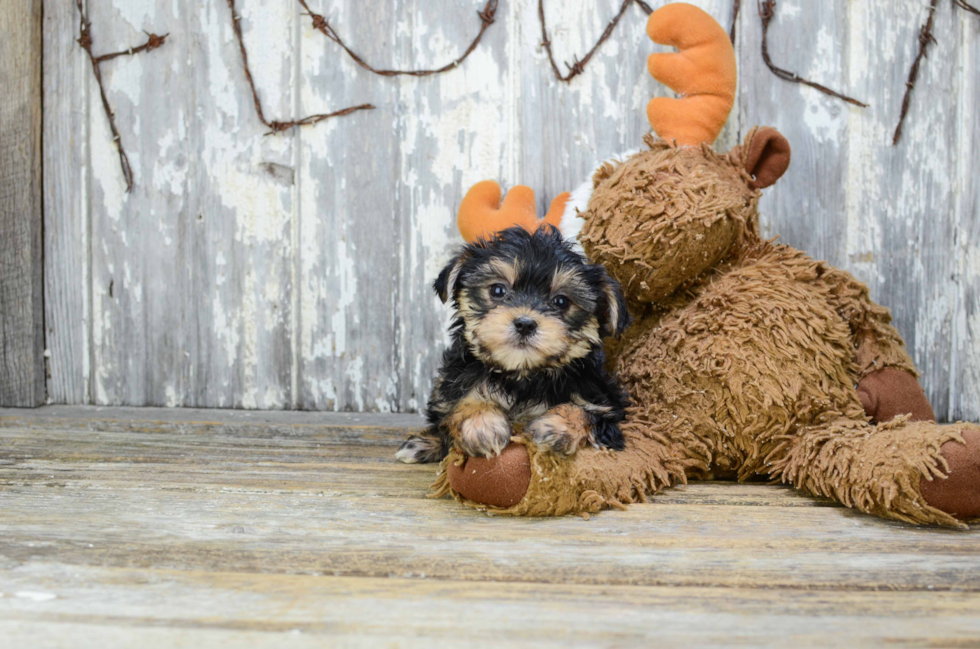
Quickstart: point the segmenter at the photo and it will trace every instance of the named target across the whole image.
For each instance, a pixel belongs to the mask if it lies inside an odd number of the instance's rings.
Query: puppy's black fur
[[[404,462],[433,462],[441,460],[455,443],[468,455],[497,454],[509,440],[511,424],[522,423],[532,440],[557,452],[573,453],[581,440],[563,434],[561,420],[557,429],[544,423],[549,409],[565,404],[580,408],[588,431],[587,440],[595,445],[622,451],[625,442],[618,425],[624,418],[628,397],[604,368],[603,337],[620,335],[630,321],[619,284],[599,265],[590,264],[567,243],[555,229],[545,225],[532,234],[519,227],[502,231],[491,239],[467,245],[439,274],[433,289],[444,302],[451,299],[457,312],[450,329],[452,343],[445,356],[427,408],[429,428],[403,442],[396,456]]]

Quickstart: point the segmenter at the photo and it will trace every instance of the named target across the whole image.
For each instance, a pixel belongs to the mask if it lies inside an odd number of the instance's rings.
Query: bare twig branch
[[[288,121],[270,120],[266,116],[253,79],[248,60],[248,55],[244,40],[240,23],[241,18],[236,9],[235,0],[226,0],[231,12],[233,29],[240,51],[246,80],[249,86],[257,115],[262,124],[270,129],[269,134],[279,133],[297,127],[314,125],[329,118],[343,116],[357,111],[376,108],[371,104],[363,104],[349,107],[330,113],[313,115]]]
[[[975,14],[980,16],[980,9],[977,8],[971,5],[965,0],[953,0],[955,5],[967,11]]]
[[[910,105],[911,97],[916,83],[921,62],[925,56],[928,45],[936,42],[932,34],[935,12],[939,0],[931,0],[926,21],[920,29],[918,37],[919,49],[910,69],[905,92],[903,98],[899,120],[893,136],[893,146],[897,144],[901,137],[904,123]]]
[[[498,0],[488,0],[482,11],[476,12],[482,24],[480,30],[464,52],[456,59],[438,68],[432,69],[409,70],[379,69],[366,62],[363,58],[349,47],[323,15],[313,12],[305,0],[297,0],[311,18],[313,27],[338,45],[361,67],[375,74],[383,76],[395,76],[404,75],[422,77],[442,73],[457,68],[475,50],[489,26],[494,23]]]
[[[539,0],[538,10],[542,34],[542,45],[545,49],[551,66],[555,76],[558,80],[566,83],[583,72],[585,67],[598,49],[610,36],[630,5],[636,1],[647,14],[651,11],[650,7],[639,0],[624,0],[618,12],[610,21],[594,45],[588,51],[580,61],[576,56],[572,64],[564,63],[569,70],[567,74],[562,74],[555,60],[547,30],[544,8],[544,0]]]
[[[642,0],[635,0],[635,2],[648,16],[654,11],[647,3]]]
[[[741,0],[734,0],[729,34],[731,42],[734,44],[736,39],[736,27],[741,5]]]
[[[164,44],[169,34],[165,34],[161,36],[151,33],[144,32],[148,37],[146,42],[136,47],[114,53],[106,54],[96,57],[96,62],[101,63],[123,56],[131,56],[146,51],[150,51],[159,47]]]
[[[588,63],[596,52],[609,38],[631,4],[636,4],[645,14],[650,15],[653,11],[652,7],[643,0],[624,0],[618,12],[609,22],[595,43],[586,53],[580,61],[576,56],[572,63],[564,63],[568,70],[566,74],[562,73],[553,55],[552,44],[548,33],[544,7],[544,0],[539,0],[538,11],[542,35],[542,44],[548,56],[549,62],[555,76],[558,80],[566,83],[582,73]],[[735,32],[740,4],[740,0],[735,0],[733,10],[730,34],[733,44],[735,39]]]
[[[867,104],[856,99],[840,93],[820,84],[813,82],[785,69],[778,67],[772,62],[768,50],[768,30],[775,11],[776,0],[759,0],[758,5],[759,14],[762,21],[762,42],[761,46],[763,59],[769,69],[779,78],[791,82],[806,85],[826,94],[843,100],[854,105],[867,108]]]
[[[115,121],[115,115],[110,106],[102,77],[101,64],[108,61],[121,56],[128,56],[155,49],[161,46],[165,43],[168,34],[160,36],[148,32],[148,41],[140,45],[123,51],[97,56],[92,52],[93,42],[91,31],[91,24],[87,19],[82,0],[74,0],[79,13],[80,26],[78,42],[88,55],[99,90],[101,100],[109,125],[111,134],[119,155],[121,169],[126,185],[126,191],[131,193],[134,182],[133,172]]]

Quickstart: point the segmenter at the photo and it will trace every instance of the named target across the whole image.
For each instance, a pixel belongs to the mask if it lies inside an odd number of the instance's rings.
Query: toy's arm
[[[865,285],[843,270],[824,267],[819,280],[829,289],[832,304],[851,329],[855,360],[859,368],[858,396],[868,416],[879,422],[888,421],[898,415],[909,414],[913,420],[935,420],[934,413],[921,387],[916,380],[917,373],[899,332],[892,324],[889,310],[873,302]]]

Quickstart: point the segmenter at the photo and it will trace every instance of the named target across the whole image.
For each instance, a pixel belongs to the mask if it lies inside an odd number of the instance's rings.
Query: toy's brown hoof
[[[527,491],[531,477],[530,460],[525,446],[521,444],[511,443],[497,457],[477,457],[465,458],[458,466],[452,463],[448,464],[447,471],[449,482],[453,490],[471,501],[496,507],[507,508],[515,505],[522,500]]]
[[[948,477],[944,479],[920,480],[920,490],[925,500],[929,505],[963,520],[980,517],[980,430],[967,430],[962,433],[965,445],[955,441],[946,442],[941,448],[941,453],[948,463],[949,469]]]

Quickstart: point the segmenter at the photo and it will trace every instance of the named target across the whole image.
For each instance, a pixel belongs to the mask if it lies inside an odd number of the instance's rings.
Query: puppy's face
[[[473,353],[486,365],[505,371],[522,372],[559,367],[588,354],[601,343],[602,336],[620,334],[628,322],[625,304],[618,284],[599,266],[590,264],[567,245],[553,228],[542,228],[532,235],[519,227],[500,232],[493,240],[471,244],[443,270],[435,284],[436,291],[445,302],[452,296],[459,315],[456,323]]]

